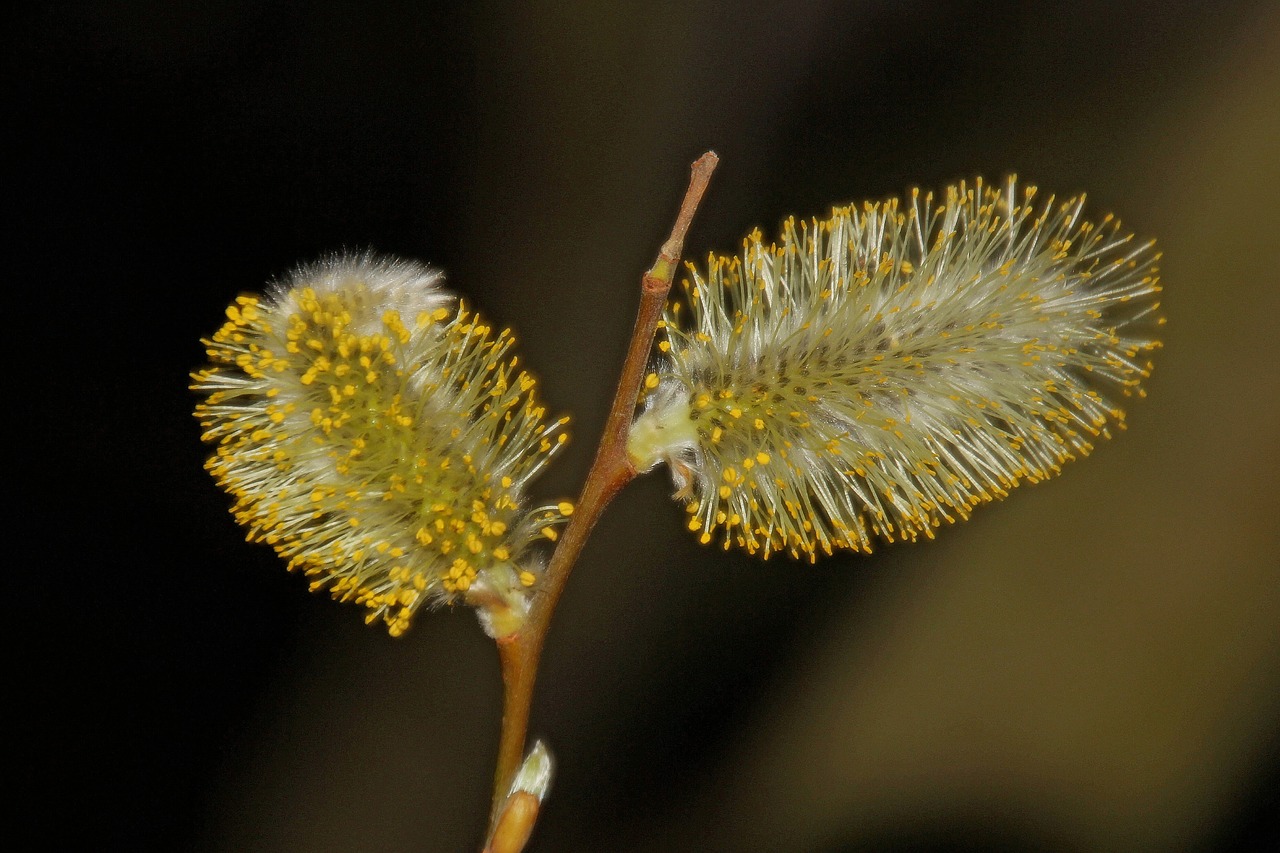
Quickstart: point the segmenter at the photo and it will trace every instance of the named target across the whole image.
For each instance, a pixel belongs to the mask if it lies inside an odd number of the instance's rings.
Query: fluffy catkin
[[[1016,485],[1049,477],[1125,422],[1116,398],[1142,394],[1156,340],[1159,255],[1150,242],[1138,243],[1109,215],[1097,223],[1082,218],[1083,198],[1037,201],[1035,187],[1020,190],[1012,177],[999,189],[976,182],[948,188],[939,203],[931,194],[835,209],[829,219],[784,223],[780,243],[766,244],[758,231],[746,238],[740,256],[710,258],[705,272],[693,266],[684,284],[686,313],[676,301],[663,322],[657,367],[647,380],[648,396],[628,442],[632,461],[641,471],[665,460],[690,514],[689,526],[706,544],[719,529],[724,547],[813,558],[840,548],[869,551],[876,535],[890,541],[929,536],[939,524],[967,518],[975,505],[1005,496]]]
[[[486,629],[499,634],[513,630],[528,607],[524,588],[535,584],[539,565],[527,547],[572,508],[567,504],[530,510],[523,505],[524,488],[564,440],[563,420],[547,424],[531,378],[508,352],[514,341],[509,330],[498,333],[439,287],[440,274],[415,263],[364,256],[341,256],[296,270],[267,297],[241,296],[227,311],[227,322],[205,343],[211,366],[193,373],[194,389],[204,395],[195,412],[214,451],[206,467],[235,500],[232,511],[253,538],[270,544],[289,564],[313,578],[312,587],[366,607],[369,621],[383,619],[394,636],[403,632],[422,604],[460,599],[477,606]]]

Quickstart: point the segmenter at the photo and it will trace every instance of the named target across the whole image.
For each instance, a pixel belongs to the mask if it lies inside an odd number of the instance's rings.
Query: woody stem
[[[690,182],[675,223],[653,266],[643,276],[638,314],[614,398],[598,448],[574,512],[562,534],[541,581],[528,618],[517,633],[498,641],[504,685],[504,712],[496,771],[490,832],[496,825],[513,779],[524,756],[529,714],[538,664],[550,621],[568,578],[592,530],[610,501],[637,474],[626,453],[627,438],[652,344],[683,249],[685,235],[719,159],[715,153],[708,151],[692,164]]]

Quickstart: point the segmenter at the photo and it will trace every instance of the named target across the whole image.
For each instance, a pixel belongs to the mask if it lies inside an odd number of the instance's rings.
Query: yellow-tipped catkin
[[[1036,190],[1010,180],[1000,189],[976,182],[948,188],[939,202],[931,194],[835,209],[826,221],[785,222],[780,243],[766,243],[758,231],[748,237],[738,257],[711,257],[705,273],[691,266],[691,280],[684,282],[687,312],[672,304],[664,321],[657,375],[630,436],[629,455],[641,471],[665,460],[691,515],[689,526],[702,541],[809,558],[841,548],[868,551],[876,535],[890,541],[932,536],[939,524],[967,518],[977,504],[1003,497],[1019,483],[1044,480],[1125,422],[1115,397],[1143,396],[1158,324],[1158,255],[1151,242],[1137,243],[1111,216],[1094,223],[1081,217],[1084,198],[1036,200]]]
[[[531,376],[517,367],[510,331],[497,332],[439,287],[440,274],[419,265],[367,256],[343,256],[297,270],[265,298],[242,296],[227,310],[227,322],[205,343],[211,366],[193,373],[193,388],[205,396],[195,409],[207,441],[217,446],[206,467],[235,499],[232,512],[249,530],[248,538],[265,542],[335,598],[365,606],[370,621],[382,618],[394,636],[403,632],[422,604],[462,599],[478,605],[487,629],[513,630],[527,608],[527,593],[541,571],[528,546],[560,518],[558,507],[524,508],[524,488],[565,439],[562,419],[548,424]]]

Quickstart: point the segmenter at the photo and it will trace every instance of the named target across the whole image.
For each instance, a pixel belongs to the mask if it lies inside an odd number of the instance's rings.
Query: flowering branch
[[[1116,218],[1083,219],[1084,198],[1037,200],[1035,187],[959,183],[944,192],[833,209],[830,219],[787,220],[777,241],[749,234],[740,255],[715,257],[685,280],[685,301],[667,302],[689,224],[719,160],[710,151],[697,161],[675,226],[643,281],[638,315],[613,403],[579,503],[526,507],[526,487],[564,443],[566,418],[548,422],[532,376],[518,367],[511,330],[498,331],[441,286],[441,273],[426,266],[372,255],[337,255],[295,270],[264,297],[241,295],[226,310],[226,323],[204,342],[210,364],[192,374],[203,439],[216,446],[206,467],[235,500],[231,510],[248,531],[338,600],[354,602],[399,637],[421,608],[465,601],[498,644],[504,683],[504,711],[486,853],[521,853],[531,833],[553,773],[549,753],[540,742],[524,747],[537,667],[553,611],[590,532],[614,495],[637,475],[665,462],[700,542],[813,561],[838,549],[869,551],[875,541],[915,540],[1024,484],[1048,479],[1126,423],[1117,395],[1142,397],[1159,341],[1159,251],[1123,230]],[[534,548],[549,539],[559,543],[544,572]],[[651,373],[645,374],[657,329],[663,329]]]
[[[573,566],[594,526],[611,500],[638,473],[627,455],[627,439],[649,355],[683,249],[685,235],[719,160],[715,152],[707,152],[692,164],[690,183],[675,223],[653,266],[643,275],[640,306],[615,395],[595,457],[574,512],[550,560],[527,620],[516,633],[498,640],[504,684],[504,712],[487,851],[494,853],[519,853],[536,819],[536,809],[530,814],[523,798],[517,800],[508,793],[521,763],[538,663],[550,620]]]

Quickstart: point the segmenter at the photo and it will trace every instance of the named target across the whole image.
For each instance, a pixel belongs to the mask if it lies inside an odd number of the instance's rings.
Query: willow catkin
[[[747,237],[737,257],[711,256],[705,271],[691,266],[685,289],[687,313],[675,302],[662,324],[657,367],[647,380],[647,402],[632,428],[628,451],[638,470],[666,462],[702,543],[720,534],[724,547],[813,558],[838,548],[870,551],[874,539],[915,539],[1024,483],[1045,479],[1125,423],[1117,398],[1143,394],[1140,383],[1150,374],[1159,287],[1154,244],[1136,242],[1110,215],[1097,223],[1081,218],[1084,197],[1037,202],[1035,187],[1019,190],[1013,177],[999,190],[977,181],[948,188],[939,204],[931,194],[835,209],[828,220],[784,223],[780,243],[766,244],[758,231]]]
[[[383,619],[393,636],[402,633],[423,604],[462,600],[478,606],[485,628],[500,635],[514,629],[529,607],[525,588],[535,585],[541,565],[527,546],[544,536],[554,538],[553,524],[573,510],[569,504],[531,509],[524,506],[524,489],[565,439],[564,419],[547,424],[532,378],[509,352],[514,342],[509,330],[498,332],[439,287],[440,274],[414,263],[362,255],[338,257],[294,271],[269,297],[241,296],[227,311],[227,321],[205,344],[212,365],[193,374],[193,389],[205,396],[195,409],[206,440],[216,445],[206,467],[235,500],[232,511],[253,538],[270,544],[294,568],[313,578],[312,587],[368,608],[368,621]]]

